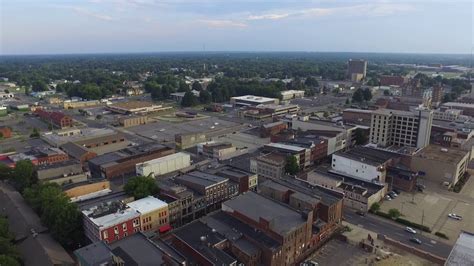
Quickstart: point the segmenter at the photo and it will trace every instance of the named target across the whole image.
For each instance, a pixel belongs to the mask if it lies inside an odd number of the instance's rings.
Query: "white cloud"
[[[256,14],[248,16],[244,19],[249,21],[262,20],[277,20],[291,18],[311,18],[335,15],[354,16],[383,16],[390,15],[401,12],[407,12],[415,10],[415,9],[412,5],[400,3],[390,3],[386,1],[369,4],[352,5],[327,8],[312,8],[289,10],[279,10],[269,11],[262,14]]]
[[[110,21],[114,20],[114,18],[108,15],[95,12],[81,7],[68,7],[78,14],[94,18],[105,21]]]
[[[210,27],[218,28],[231,27],[243,28],[248,26],[247,24],[242,22],[230,20],[222,20],[218,19],[212,20],[205,19],[203,20],[199,20],[200,23],[204,23],[206,25]]]

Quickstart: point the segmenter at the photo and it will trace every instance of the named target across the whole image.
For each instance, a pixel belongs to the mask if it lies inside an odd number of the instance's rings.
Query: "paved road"
[[[353,210],[345,209],[344,212],[344,216],[347,222],[360,226],[368,230],[385,235],[391,238],[404,243],[439,256],[447,258],[452,248],[452,246],[426,236],[429,233],[420,234],[419,229],[416,237],[422,241],[422,245],[414,244],[408,240],[414,235],[404,231],[405,226],[399,225],[393,222],[391,222],[383,218],[368,214],[365,217],[357,215]]]

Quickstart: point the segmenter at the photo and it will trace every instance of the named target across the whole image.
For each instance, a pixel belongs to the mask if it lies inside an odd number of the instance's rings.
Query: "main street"
[[[452,246],[440,241],[432,239],[430,234],[418,230],[415,235],[407,232],[404,230],[406,226],[400,225],[384,218],[373,215],[369,213],[365,216],[360,216],[354,212],[356,211],[345,208],[344,211],[344,217],[347,222],[364,228],[379,234],[383,234],[388,237],[419,249],[432,253],[432,254],[446,258],[449,256]],[[409,241],[414,236],[422,241],[421,245],[416,244]]]

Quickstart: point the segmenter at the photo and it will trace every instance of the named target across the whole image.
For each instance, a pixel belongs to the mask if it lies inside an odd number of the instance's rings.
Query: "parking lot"
[[[339,240],[335,239],[331,240],[314,253],[310,260],[317,262],[320,265],[348,265],[346,266],[355,265],[366,265],[366,259],[369,253],[368,253],[361,249],[356,246],[344,242]]]
[[[447,242],[454,243],[462,230],[474,232],[474,203],[474,178],[471,178],[465,185],[460,193],[450,192],[436,184],[425,182],[426,188],[423,192],[414,194],[403,192],[397,197],[390,201],[385,200],[381,205],[381,210],[385,212],[392,208],[400,210],[404,218],[413,222],[425,225],[430,227],[432,231],[432,237],[436,238],[433,233],[440,232],[448,236]],[[447,217],[451,212],[461,216],[463,220],[457,220]]]

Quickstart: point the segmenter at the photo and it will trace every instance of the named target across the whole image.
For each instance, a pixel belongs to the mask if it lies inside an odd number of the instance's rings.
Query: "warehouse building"
[[[164,107],[161,105],[155,105],[154,103],[146,101],[129,101],[125,102],[121,102],[110,105],[107,108],[113,112],[121,114],[145,114],[169,109],[172,107]]]
[[[190,155],[186,153],[181,152],[148,161],[142,163],[136,164],[136,171],[137,175],[148,176],[150,175],[154,177],[162,175],[182,169],[191,166],[190,160],[191,161]]]
[[[470,151],[462,150],[454,148],[447,148],[435,145],[429,145],[415,154],[412,158],[411,163],[411,167],[413,171],[421,172],[429,180],[440,184],[444,184],[447,188],[454,186],[459,180],[462,177],[466,174],[470,158]]]
[[[119,120],[119,124],[124,127],[130,127],[147,124],[148,122],[148,117],[146,116],[129,116],[125,117],[120,117]]]
[[[105,178],[109,179],[122,176],[132,175],[136,174],[136,164],[166,156],[174,153],[174,149],[158,144],[147,144],[126,148],[115,152],[107,153],[96,157],[88,161],[89,168],[91,172],[92,177],[97,178]]]

